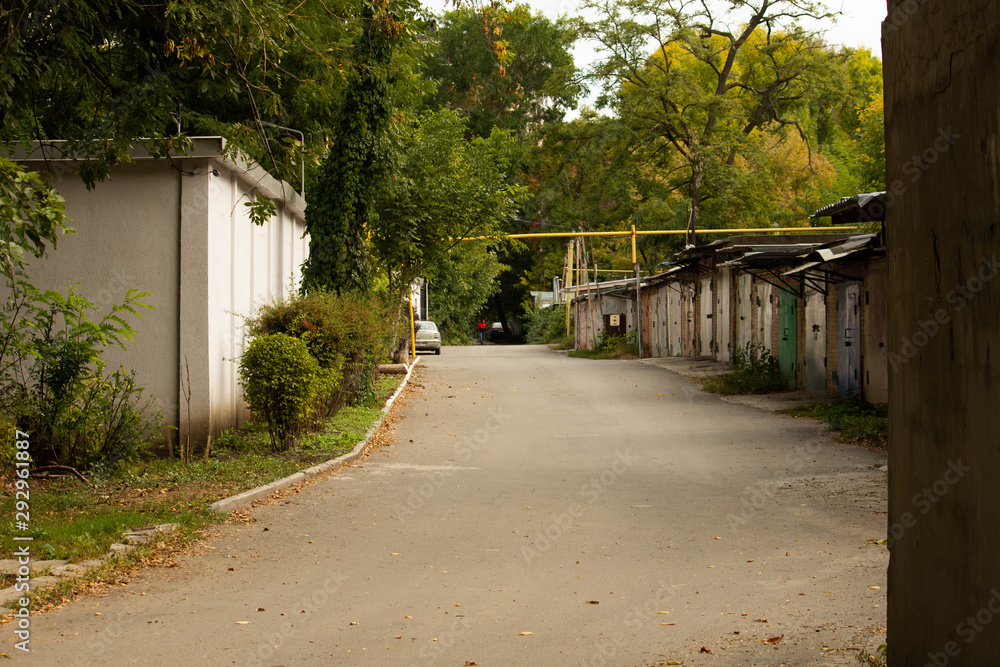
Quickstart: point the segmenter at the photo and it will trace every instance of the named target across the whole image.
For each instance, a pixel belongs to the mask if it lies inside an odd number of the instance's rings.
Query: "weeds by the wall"
[[[769,393],[788,389],[787,381],[781,376],[778,360],[762,345],[753,346],[749,342],[744,348],[736,350],[734,357],[734,368],[733,372],[717,377],[704,378],[704,387],[707,392],[723,395],[739,395]]]
[[[888,406],[884,404],[872,404],[853,398],[829,403],[815,402],[808,405],[789,408],[783,411],[791,416],[812,418],[827,422],[832,430],[839,432],[843,441],[879,447],[888,446]]]

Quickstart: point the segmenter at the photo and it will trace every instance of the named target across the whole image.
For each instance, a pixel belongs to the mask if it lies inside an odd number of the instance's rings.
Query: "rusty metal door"
[[[869,272],[865,283],[864,304],[865,317],[862,324],[865,332],[862,365],[864,377],[864,399],[872,403],[888,403],[888,361],[887,338],[887,275],[884,269]]]
[[[763,346],[770,353],[773,348],[773,318],[772,295],[773,291],[771,284],[762,282],[757,284],[757,289],[756,306],[758,309],[758,327],[756,339],[756,343]]]
[[[670,356],[680,356],[682,353],[682,298],[681,287],[679,283],[672,283],[668,286],[669,294],[669,311],[668,318],[670,330],[668,352]]]
[[[737,293],[737,327],[736,348],[743,349],[752,342],[753,337],[752,320],[752,275],[744,273],[738,276]]]
[[[781,288],[778,292],[779,308],[779,364],[782,376],[792,388],[797,387],[797,305],[798,295],[793,291]]]
[[[731,284],[730,269],[724,268],[719,271],[717,289],[717,305],[716,309],[717,317],[716,327],[717,331],[717,360],[728,363],[732,361],[732,349],[731,330],[732,320],[731,316],[732,310],[731,305]]]
[[[823,293],[807,287],[805,301],[805,317],[804,366],[803,370],[804,378],[804,388],[809,391],[818,392],[826,392],[826,344],[827,340],[826,309],[825,299]]]
[[[858,394],[861,386],[860,380],[861,336],[860,298],[861,286],[860,282],[846,282],[838,284],[838,390],[840,395],[845,397]]]
[[[695,302],[696,296],[694,287],[690,285],[682,284],[681,288],[682,290],[683,314],[682,321],[682,347],[684,356],[693,357],[697,356],[697,341],[695,337],[696,330],[695,321]]]

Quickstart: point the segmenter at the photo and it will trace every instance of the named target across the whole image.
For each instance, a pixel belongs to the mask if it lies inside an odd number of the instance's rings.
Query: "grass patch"
[[[843,441],[885,448],[888,442],[888,406],[884,404],[872,404],[856,399],[846,399],[827,404],[816,402],[803,406],[791,407],[781,412],[797,417],[807,417],[827,422],[832,430],[839,432]]]
[[[346,407],[338,411],[334,417],[328,420],[321,429],[300,439],[296,444],[296,448],[303,452],[323,452],[325,457],[332,458],[350,452],[381,415],[381,409],[369,407]]]
[[[207,511],[210,503],[279,479],[352,450],[381,415],[381,406],[398,389],[402,376],[379,376],[369,405],[343,408],[318,429],[300,438],[293,449],[280,453],[270,452],[266,426],[251,421],[214,439],[211,455],[206,461],[196,451],[194,461],[186,465],[176,459],[151,459],[130,463],[113,470],[91,469],[87,475],[94,487],[87,486],[75,477],[34,477],[30,479],[30,531],[15,531],[13,521],[0,521],[0,540],[11,545],[14,534],[33,536],[32,551],[33,560],[56,559],[77,562],[101,557],[127,531],[164,523],[179,523],[179,530],[159,540],[159,544],[181,545],[195,538],[204,528],[227,520],[229,516]],[[54,590],[39,591],[37,600],[56,599],[98,581],[121,576],[122,570],[141,562],[156,562],[155,547],[141,546],[120,559],[120,566],[98,568],[95,574],[61,582]],[[14,518],[15,502],[12,477],[1,478],[0,514]]]

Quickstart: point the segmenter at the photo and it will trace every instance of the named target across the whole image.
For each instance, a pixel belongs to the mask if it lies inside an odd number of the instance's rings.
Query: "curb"
[[[293,485],[326,472],[340,468],[360,458],[366,451],[371,442],[372,437],[383,424],[389,410],[407,385],[411,375],[420,358],[416,357],[410,365],[402,382],[395,393],[388,400],[382,410],[382,415],[350,452],[287,477],[215,502],[207,506],[211,512],[226,513],[249,506],[254,502]]]

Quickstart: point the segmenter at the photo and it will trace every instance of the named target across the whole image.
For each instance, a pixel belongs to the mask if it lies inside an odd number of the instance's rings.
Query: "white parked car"
[[[415,348],[417,351],[426,350],[432,350],[439,356],[441,352],[441,340],[440,333],[435,323],[431,321],[417,321],[414,323],[415,329]]]

